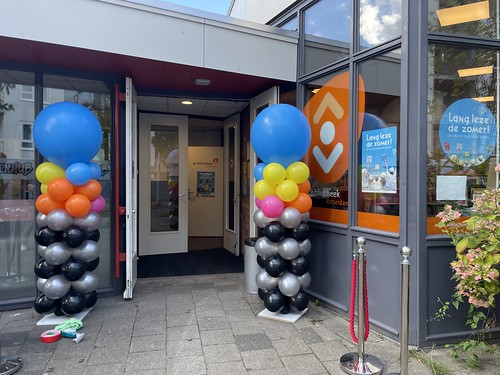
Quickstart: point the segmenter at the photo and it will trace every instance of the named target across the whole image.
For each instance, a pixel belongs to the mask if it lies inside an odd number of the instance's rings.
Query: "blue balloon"
[[[91,171],[91,178],[97,181],[98,180],[100,179],[101,175],[101,170],[99,165],[93,162],[89,162],[88,165]]]
[[[263,172],[264,168],[268,165],[265,163],[258,163],[254,168],[253,174],[256,181],[262,180],[264,178],[263,176]]]
[[[65,173],[66,173],[66,177],[73,185],[78,186],[83,185],[90,181],[92,175],[90,167],[85,163],[75,163],[67,167]]]
[[[64,169],[70,165],[78,162],[87,163],[96,155],[100,148],[102,141],[102,129],[96,116],[88,109],[82,105],[70,102],[59,102],[49,106],[40,112],[35,120],[33,127],[33,137],[35,145],[44,158]]]
[[[256,118],[251,129],[251,139],[252,145],[258,157],[267,164],[274,162],[283,165],[285,168],[293,162],[301,160],[308,150],[311,140],[311,131],[308,120],[300,110],[293,106],[286,104],[276,104],[268,107],[261,112]]]

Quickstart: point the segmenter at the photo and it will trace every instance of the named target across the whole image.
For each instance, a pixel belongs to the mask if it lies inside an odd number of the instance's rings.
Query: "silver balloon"
[[[90,293],[91,292],[97,288],[98,284],[98,277],[93,272],[87,271],[81,278],[71,283],[72,288],[79,292],[86,294]]]
[[[270,276],[264,269],[260,269],[257,273],[256,278],[256,283],[259,288],[264,290],[267,291],[274,289],[278,284],[278,278]]]
[[[47,279],[38,277],[37,280],[36,285],[38,290],[42,293],[44,293],[45,283],[49,280]]]
[[[37,248],[38,254],[41,256],[39,257],[45,258],[45,253],[47,246],[38,245]]]
[[[271,241],[266,237],[262,237],[258,238],[255,244],[255,249],[258,255],[259,255],[265,258],[269,257],[278,253],[278,244]]]
[[[63,275],[59,274],[60,275],[55,275],[51,277],[45,282],[44,287],[44,292],[47,298],[53,299],[57,299],[61,298],[70,290],[71,286],[71,282],[66,279]]]
[[[307,223],[309,221],[310,217],[310,213],[309,211],[302,214],[302,222],[306,222]]]
[[[296,277],[298,279],[302,289],[304,289],[308,288],[311,283],[311,276],[309,272],[307,272],[304,274]]]
[[[254,212],[253,217],[254,222],[258,227],[262,228],[264,228],[271,222],[271,218],[269,218],[259,209],[258,209]]]
[[[80,260],[84,262],[89,262],[95,260],[99,255],[99,247],[95,241],[87,240],[81,245],[77,247],[72,249],[72,256],[76,259]]]
[[[292,297],[296,295],[299,291],[301,286],[297,276],[289,272],[285,272],[284,274],[279,277],[278,284],[279,289],[283,295],[288,297]]]
[[[40,213],[37,214],[36,219],[36,224],[40,227],[46,226],[47,215],[44,214],[40,212]]]
[[[299,243],[300,251],[300,255],[305,256],[306,256],[311,250],[312,245],[310,240],[308,239],[305,240],[300,242]]]
[[[288,260],[292,260],[296,258],[299,254],[300,252],[300,247],[298,241],[290,237],[288,237],[278,243],[278,251],[280,256],[285,259]]]
[[[73,217],[64,209],[55,209],[47,214],[46,225],[51,229],[55,231],[63,231],[73,224]]]
[[[279,218],[280,223],[286,228],[292,229],[296,227],[301,223],[302,219],[302,215],[300,211],[293,207],[286,207],[282,212]]]
[[[87,232],[89,232],[99,228],[101,223],[101,216],[97,213],[91,210],[88,214],[82,217],[76,218],[74,220],[74,224],[81,228],[83,230]]]
[[[55,242],[49,245],[48,245],[44,253],[44,257],[48,264],[53,265],[61,265],[71,257],[72,253],[70,248],[61,242]]]

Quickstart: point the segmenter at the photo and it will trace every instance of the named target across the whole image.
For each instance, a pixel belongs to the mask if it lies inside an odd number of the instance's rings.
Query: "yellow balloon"
[[[65,170],[53,163],[48,162],[44,162],[38,166],[35,172],[36,179],[42,184],[48,185],[53,179],[58,178],[65,178]]]
[[[282,201],[286,202],[290,202],[296,199],[299,193],[299,189],[297,184],[294,182],[290,180],[284,180],[283,182],[279,184],[276,188],[276,194]]]
[[[48,185],[46,184],[41,184],[40,189],[43,194],[47,194],[48,192]]]
[[[257,198],[261,200],[268,196],[273,195],[275,195],[275,191],[276,191],[274,186],[269,184],[266,180],[258,180],[254,186],[254,193]]]
[[[310,174],[309,167],[304,163],[299,161],[291,164],[287,167],[286,172],[286,178],[287,180],[291,180],[298,184],[305,182],[308,178]]]
[[[280,164],[278,163],[270,163],[264,168],[263,172],[263,176],[264,178],[269,184],[273,185],[277,185],[280,183],[285,179],[286,175],[286,171],[284,167]]]

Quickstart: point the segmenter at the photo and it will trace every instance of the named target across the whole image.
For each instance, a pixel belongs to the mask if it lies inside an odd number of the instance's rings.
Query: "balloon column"
[[[265,109],[256,117],[251,130],[251,143],[261,162],[253,170],[256,181],[254,188],[255,200],[258,208],[253,217],[261,235],[256,242],[257,261],[261,269],[256,276],[259,296],[267,309],[272,312],[289,313],[293,307],[300,311],[305,310],[309,301],[307,294],[302,290],[310,285],[311,279],[307,255],[311,249],[308,220],[312,201],[308,193],[310,189],[308,166],[299,160],[307,153],[311,139],[311,132],[309,124],[303,113],[295,107],[285,104],[276,104]]]
[[[101,218],[99,214],[105,207],[105,202],[101,194],[102,188],[98,180],[101,174],[99,165],[91,161],[100,149],[102,141],[102,130],[98,120],[92,112],[82,105],[68,102],[60,102],[48,106],[37,116],[33,128],[33,137],[36,148],[47,161],[39,165],[36,170],[36,177],[40,184],[41,193],[35,202],[38,213],[36,217],[37,229],[35,235],[40,258],[33,268],[38,277],[36,285],[40,293],[34,302],[34,309],[40,314],[52,313],[71,316],[79,313],[85,308],[90,308],[96,303],[98,296],[96,290],[98,278],[94,272],[99,263],[99,249],[97,243],[100,237],[99,229]]]

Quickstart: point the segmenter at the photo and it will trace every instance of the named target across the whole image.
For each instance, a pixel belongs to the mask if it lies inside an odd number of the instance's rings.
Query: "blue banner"
[[[461,166],[468,167],[479,165],[485,162],[491,155],[495,149],[497,134],[497,128],[495,119],[492,113],[486,105],[473,99],[460,99],[448,107],[445,111],[441,119],[439,130],[440,144],[446,156],[454,163]]]
[[[363,131],[361,137],[362,159],[361,163],[362,165],[362,192],[391,193],[397,193],[397,127],[394,126],[375,130]]]

